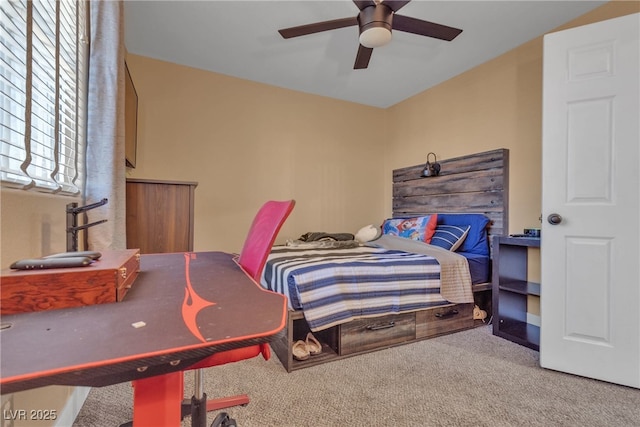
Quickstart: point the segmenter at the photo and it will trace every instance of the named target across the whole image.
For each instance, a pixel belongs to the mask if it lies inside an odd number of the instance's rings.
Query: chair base
[[[246,394],[215,399],[208,400],[205,393],[202,398],[198,400],[194,395],[190,400],[184,399],[181,406],[181,418],[191,415],[191,427],[206,427],[206,414],[209,412],[236,406],[246,406],[249,402],[249,398]],[[237,425],[234,419],[230,418],[227,413],[223,412],[218,414],[211,425],[211,427],[232,427]]]
[[[242,394],[243,395],[232,396],[208,400],[206,405],[207,412],[219,410],[237,406],[246,406],[250,401],[248,395]]]
[[[214,411],[240,405],[248,405],[249,397],[245,394],[217,399],[207,400],[206,394],[202,393],[202,398],[198,399],[195,395],[190,399],[182,400],[183,386],[183,372],[176,372],[134,381],[134,418],[132,422],[123,423],[120,427],[156,427],[161,425],[167,427],[179,427],[181,420],[190,414],[192,427],[206,427],[207,412]],[[232,419],[224,412],[217,415],[212,426],[221,427],[231,427],[236,426],[235,420]]]
[[[223,412],[218,414],[212,423],[210,427],[237,427],[237,425],[234,419],[229,418],[229,416],[225,413]]]

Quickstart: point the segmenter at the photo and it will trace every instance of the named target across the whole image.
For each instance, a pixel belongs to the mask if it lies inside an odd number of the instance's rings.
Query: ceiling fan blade
[[[373,50],[373,48],[368,48],[360,44],[359,46],[354,66],[354,69],[366,69],[368,66]]]
[[[345,18],[326,21],[309,24],[278,30],[282,37],[286,39],[305,35],[317,33],[340,28],[358,25],[357,17],[352,17],[348,18]]]
[[[353,0],[354,4],[358,7],[359,10],[363,10],[365,8],[369,6],[374,6],[377,4],[372,0]]]
[[[384,0],[383,3],[385,5],[395,12],[396,12],[410,2],[412,0]]]
[[[396,14],[393,17],[393,29],[397,30],[430,37],[448,41],[452,40],[460,34],[463,30],[414,18]]]

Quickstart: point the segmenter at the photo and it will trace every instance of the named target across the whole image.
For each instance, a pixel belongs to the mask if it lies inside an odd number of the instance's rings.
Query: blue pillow
[[[482,214],[469,214],[439,213],[437,223],[440,225],[471,226],[471,227],[465,239],[457,250],[459,252],[466,252],[488,256],[489,254],[489,243],[486,229],[491,219]]]
[[[450,251],[456,251],[462,244],[467,236],[471,226],[438,225],[433,236],[432,235],[431,245],[435,245]]]

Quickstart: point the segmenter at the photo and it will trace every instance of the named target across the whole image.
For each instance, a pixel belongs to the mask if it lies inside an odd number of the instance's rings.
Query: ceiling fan
[[[397,14],[395,13],[412,0],[352,0],[360,11],[356,17],[337,19],[293,27],[279,30],[279,32],[285,39],[357,25],[359,26],[359,46],[354,65],[354,69],[363,69],[367,68],[374,48],[387,44],[391,39],[391,29],[449,41],[454,40],[463,30],[447,26]]]

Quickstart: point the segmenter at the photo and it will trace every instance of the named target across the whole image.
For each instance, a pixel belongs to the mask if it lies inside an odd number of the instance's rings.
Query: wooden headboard
[[[499,149],[440,161],[441,169],[439,176],[426,178],[421,176],[425,163],[394,170],[393,175],[393,217],[399,217],[418,214],[441,213],[481,213],[490,218],[489,235],[502,235],[508,233],[508,197],[509,153],[508,149]]]

